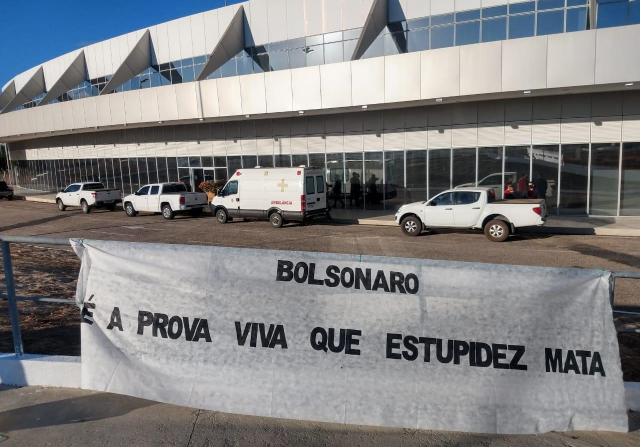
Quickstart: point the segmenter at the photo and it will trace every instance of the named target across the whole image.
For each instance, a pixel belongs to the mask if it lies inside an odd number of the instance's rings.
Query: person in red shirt
[[[523,174],[518,181],[518,192],[522,198],[527,198],[528,196],[528,176],[525,174]]]

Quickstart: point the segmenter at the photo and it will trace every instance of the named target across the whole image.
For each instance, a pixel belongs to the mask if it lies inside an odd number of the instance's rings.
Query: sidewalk
[[[586,235],[611,236],[640,237],[640,217],[600,217],[564,216],[550,215],[545,226],[521,229],[521,233]],[[346,224],[389,226],[398,226],[394,221],[394,211],[376,211],[331,209],[332,222]],[[56,193],[49,193],[16,187],[14,199],[45,203],[55,203]]]

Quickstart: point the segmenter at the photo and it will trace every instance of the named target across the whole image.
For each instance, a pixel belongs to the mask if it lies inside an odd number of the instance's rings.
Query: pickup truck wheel
[[[401,225],[402,230],[405,235],[410,236],[418,236],[422,231],[422,223],[417,217],[413,216],[408,216],[402,220]]]
[[[228,216],[227,212],[223,209],[219,209],[216,213],[216,219],[218,223],[223,224],[227,223],[228,221]]]
[[[270,215],[269,220],[271,224],[274,228],[279,228],[283,226],[284,221],[280,213],[276,212],[274,212]]]
[[[63,204],[62,200],[58,199],[57,201],[57,205],[60,211],[64,211],[66,210],[66,206]]]
[[[131,203],[126,203],[124,207],[125,208],[125,212],[128,217],[134,217],[138,214]]]
[[[8,201],[12,201],[13,199],[13,195],[8,195],[10,196],[7,196]]]
[[[162,214],[165,219],[170,220],[174,218],[175,216],[175,214],[172,209],[170,205],[166,204],[162,207]]]
[[[505,241],[508,237],[510,233],[509,225],[505,222],[501,220],[492,220],[485,226],[484,231],[485,234],[488,239],[493,242],[501,242]]]
[[[91,212],[91,208],[86,201],[83,200],[81,203],[82,211],[85,214],[87,214]]]

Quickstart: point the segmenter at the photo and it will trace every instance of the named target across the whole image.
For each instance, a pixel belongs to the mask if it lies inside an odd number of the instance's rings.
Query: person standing
[[[343,209],[344,207],[344,202],[342,198],[342,182],[340,177],[336,176],[334,183],[332,193],[333,191],[334,197],[334,208],[337,208],[337,202],[340,201],[342,205]]]
[[[525,174],[523,174],[518,181],[518,193],[520,194],[521,198],[527,198],[528,196],[528,176]]]
[[[542,173],[538,173],[538,177],[534,181],[534,197],[540,199],[546,199],[546,195],[548,187],[548,182],[543,178]]]
[[[349,197],[350,206],[352,206],[355,197],[356,207],[360,206],[361,183],[358,172],[353,172],[350,181],[350,199]]]

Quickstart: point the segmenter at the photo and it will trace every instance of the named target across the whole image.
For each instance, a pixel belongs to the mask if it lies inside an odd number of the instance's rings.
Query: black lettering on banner
[[[278,345],[283,349],[287,349],[288,347],[285,334],[284,329],[282,325],[276,325],[275,332],[269,343],[269,348],[274,348]]]
[[[470,366],[476,366],[476,342],[470,342],[469,345],[469,352]]]
[[[565,362],[564,369],[564,373],[568,373],[570,371],[574,372],[576,374],[580,374],[580,370],[577,363],[573,350],[568,350]]]
[[[276,281],[291,281],[293,278],[293,262],[284,260],[278,260],[278,265],[277,270]]]
[[[587,358],[591,357],[591,352],[582,350],[575,350],[575,355],[581,359],[582,373],[584,375],[588,375],[589,373],[589,369],[587,366]]]
[[[238,345],[243,346],[245,345],[247,339],[253,323],[249,322],[245,324],[245,327],[243,331],[241,331],[241,323],[237,321],[236,320],[235,325]]]
[[[115,327],[119,329],[121,331],[123,331],[122,323],[120,314],[119,307],[114,307],[114,308],[111,315],[110,322],[107,327],[106,330],[111,330]]]
[[[138,316],[138,323],[137,334],[139,335],[143,335],[143,330],[145,326],[151,326],[153,323],[153,315],[151,312],[145,311],[139,311]]]
[[[443,363],[450,363],[453,358],[453,340],[447,340],[447,354],[445,357],[443,354],[443,339],[436,339],[436,355],[438,362]]]
[[[314,285],[322,285],[325,283],[321,280],[315,279],[315,267],[316,267],[314,263],[313,262],[310,266],[309,271],[309,284]]]
[[[360,355],[360,350],[354,347],[359,345],[359,339],[355,338],[361,336],[361,331],[352,329],[341,329],[316,327],[311,331],[310,342],[313,349],[320,351],[338,353],[343,352],[348,355]]]
[[[265,325],[264,323],[260,323],[258,324],[259,328],[260,336],[262,347],[270,347],[271,340],[273,336],[274,330],[274,325],[272,324],[270,325],[267,333],[265,333]]]
[[[336,353],[342,352],[344,350],[346,339],[346,334],[344,329],[340,329],[339,332],[338,342],[336,345],[335,334],[335,328],[329,328],[328,331],[329,351]]]
[[[417,337],[411,335],[404,337],[403,343],[404,347],[410,352],[404,351],[402,352],[402,356],[403,356],[405,360],[412,361],[416,360],[418,356],[419,352],[418,347],[415,345],[419,343],[419,339]]]
[[[501,360],[506,360],[506,352],[501,352],[506,350],[508,345],[502,344],[492,344],[493,364],[494,369],[509,369],[509,363],[501,363]]]
[[[602,377],[606,377],[605,371],[602,362],[599,352],[595,351],[593,353],[593,358],[589,372],[589,375],[595,375],[596,372],[600,373]]]
[[[256,323],[250,322],[245,324],[244,330],[243,330],[240,322],[236,321],[235,326],[238,345],[244,346],[249,335],[251,332],[251,337],[249,345],[251,347],[257,347],[258,333],[260,336],[261,346],[265,348],[275,348],[275,346],[279,346],[283,349],[287,349],[288,347],[283,326],[270,324],[267,331],[265,323]]]
[[[386,354],[386,358],[395,359],[401,359],[402,355],[393,351],[396,349],[400,349],[400,343],[395,340],[402,340],[402,334],[387,333]]]
[[[406,289],[409,294],[415,294],[418,292],[419,288],[419,281],[416,275],[412,273],[410,273],[406,275],[405,280],[405,284],[404,284]],[[410,282],[414,283],[412,284],[412,286]]]
[[[469,345],[466,341],[454,340],[454,364],[460,364],[460,358],[469,354]]]
[[[189,318],[187,317],[183,317],[183,324],[185,333],[185,337],[187,341],[194,341],[194,337],[195,337],[199,322],[200,318],[195,318],[193,321],[192,325],[189,325]]]
[[[424,362],[430,362],[430,358],[431,348],[432,345],[436,344],[436,339],[434,338],[423,337],[419,337],[419,342],[424,344],[425,346],[424,358]]]
[[[564,357],[562,349],[557,349],[545,348],[545,354],[546,372],[562,373],[567,374],[570,372],[581,375],[595,375],[596,372],[600,373],[602,377],[606,376],[599,352],[595,351],[593,352],[582,350],[567,350]],[[587,367],[589,357],[592,363]],[[579,365],[576,357],[580,358],[580,365]]]
[[[481,367],[490,367],[493,361],[491,346],[485,343],[480,342],[476,342],[475,356],[476,358],[476,366]]]
[[[383,271],[379,270],[376,276],[372,290],[375,291],[381,288],[386,292],[389,292],[389,286],[388,286],[386,278]]]
[[[328,337],[327,333],[324,328],[320,327],[315,327],[311,332],[310,341],[312,348],[318,351],[322,351],[327,352],[328,350],[327,343],[328,345]],[[318,334],[321,337],[318,340]]]
[[[356,267],[355,274],[355,289],[360,289],[361,285],[366,290],[371,290],[371,269],[369,268],[366,269],[366,274],[363,273],[362,269]]]
[[[210,343],[212,342],[209,331],[207,319],[199,319],[199,323],[198,326],[197,331],[192,341],[197,342],[200,338],[204,338],[206,342]]]
[[[326,274],[328,278],[324,280],[325,285],[329,287],[337,287],[340,282],[340,278],[339,274],[340,270],[337,266],[333,265],[329,265],[326,270]]]
[[[167,338],[167,333],[166,328],[168,324],[169,320],[167,314],[155,313],[154,318],[152,329],[152,336],[156,338],[159,331],[162,338]]]
[[[553,350],[550,348],[545,348],[545,360],[546,372],[558,372],[563,373],[562,360],[562,349],[557,349]]]
[[[405,289],[403,285],[404,281],[404,274],[397,272],[392,271],[390,272],[391,282],[391,289],[390,287],[391,292],[395,293],[396,291],[396,286],[400,293],[404,294],[406,293]]]
[[[342,271],[340,276],[342,285],[346,288],[350,288],[353,286],[355,278],[354,272],[351,268],[347,267],[345,267]],[[348,276],[348,281],[346,278],[347,274]]]
[[[182,319],[178,316],[172,316],[169,321],[167,329],[168,333],[170,339],[178,339],[182,334],[183,330],[183,326]]]
[[[513,357],[508,367],[513,370],[527,370],[527,365],[519,364],[519,362],[522,358],[525,352],[525,346],[521,345],[508,345],[508,349],[515,352]]]
[[[81,323],[86,324],[92,325],[94,321],[93,320],[93,313],[88,309],[95,309],[95,303],[91,303],[85,301],[85,302],[82,308],[81,315]]]
[[[346,345],[345,354],[350,355],[360,355],[360,349],[354,348],[353,346],[359,346],[359,339],[353,337],[361,337],[361,331],[353,329],[347,329],[346,334]]]
[[[304,262],[300,262],[296,264],[294,271],[294,278],[296,282],[301,283],[307,282],[306,281],[308,276],[308,267],[306,263]]]

